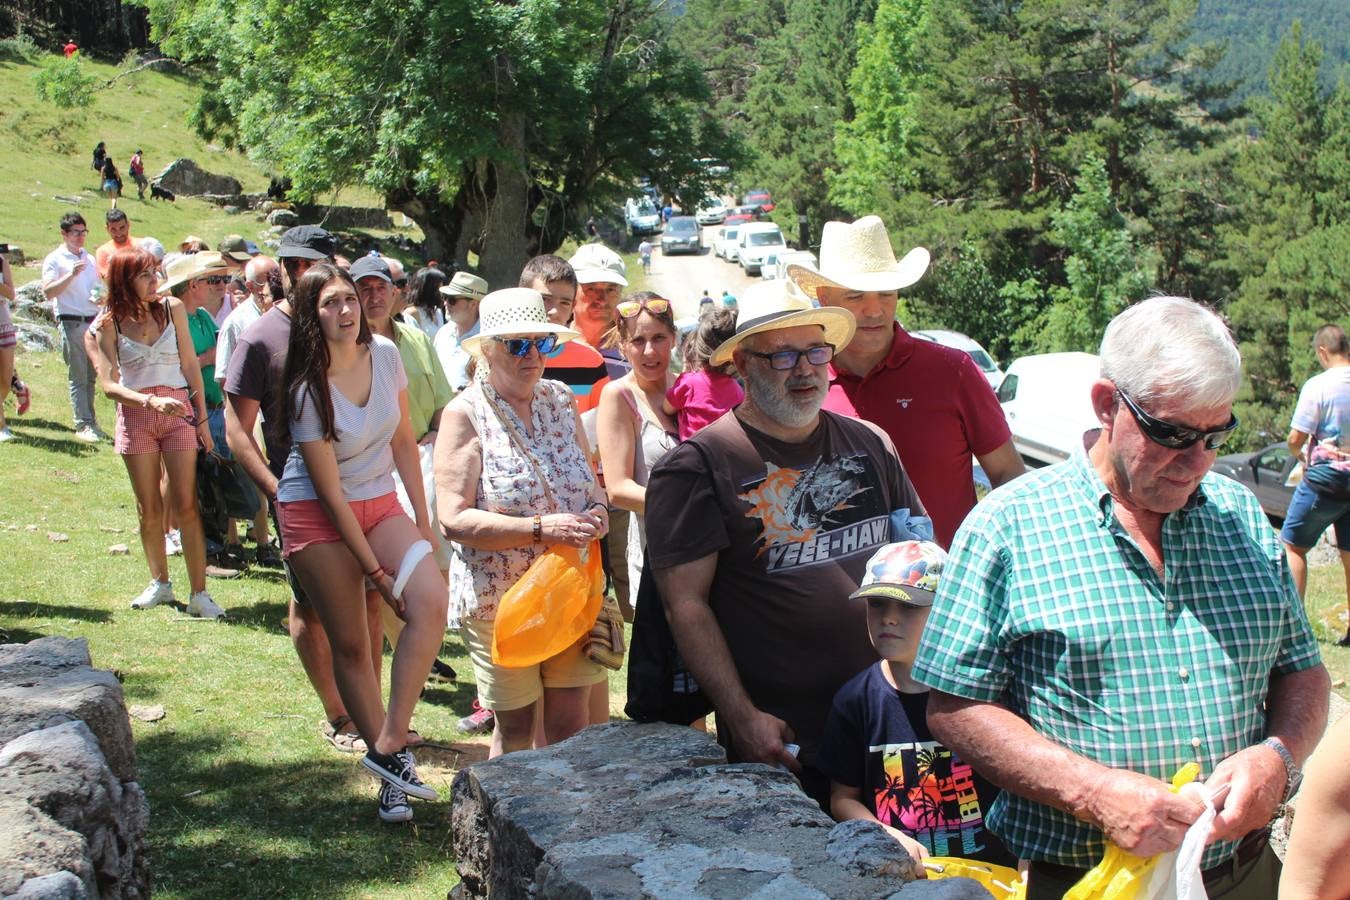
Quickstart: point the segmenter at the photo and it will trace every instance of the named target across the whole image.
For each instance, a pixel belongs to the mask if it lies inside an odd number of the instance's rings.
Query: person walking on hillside
[[[77,440],[92,444],[108,438],[98,427],[93,400],[95,377],[94,368],[84,348],[85,333],[99,310],[98,298],[102,288],[96,269],[95,261],[85,249],[88,228],[81,214],[72,211],[63,215],[60,222],[63,243],[43,259],[42,286],[45,296],[52,301],[60,330],[62,353],[67,368],[69,389]]]
[[[148,181],[145,176],[142,151],[139,147],[133,155],[130,160],[128,169],[129,173],[137,185],[138,195],[138,199],[144,199],[145,191],[148,186]]]
[[[1323,324],[1314,337],[1315,354],[1324,371],[1310,378],[1302,387],[1292,420],[1287,443],[1292,454],[1304,458],[1304,477],[1294,491],[1281,532],[1293,581],[1301,597],[1306,596],[1307,554],[1327,528],[1334,526],[1348,593],[1350,599],[1350,340],[1338,324]],[[1350,647],[1350,627],[1337,644]]]
[[[106,148],[105,142],[101,141],[96,144],[92,154],[92,169],[101,176],[106,159],[108,155]]]
[[[102,191],[114,200],[120,198],[123,185],[122,179],[113,159],[109,154],[104,158],[101,175],[102,181]]]

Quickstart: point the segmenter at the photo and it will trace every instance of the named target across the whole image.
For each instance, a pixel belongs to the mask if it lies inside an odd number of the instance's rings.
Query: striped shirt
[[[348,501],[369,500],[394,492],[392,438],[401,418],[399,395],[408,387],[398,348],[388,339],[375,334],[370,349],[372,377],[369,397],[364,405],[355,405],[334,386],[330,385],[336,438],[333,444],[344,495]],[[290,427],[293,444],[278,486],[277,500],[281,502],[319,499],[301,454],[300,443],[323,439],[322,425],[314,398],[302,387],[296,397],[297,415],[291,418]]]
[[[1320,661],[1317,643],[1286,568],[1284,551],[1254,496],[1230,479],[1210,473],[1183,509],[1165,518],[1161,538],[1167,578],[1161,579],[1115,516],[1112,497],[1084,451],[1064,463],[1026,475],[995,492],[972,512],[958,531],[912,673],[931,688],[971,700],[1003,703],[1049,740],[1105,765],[1168,780],[1183,764],[1195,761],[1206,777],[1222,759],[1266,736],[1265,700],[1269,677],[1315,667]],[[1106,845],[1101,831],[1059,811],[1005,791],[990,812],[991,827],[1019,857],[1088,869],[1100,861]],[[1218,842],[1207,847],[1202,866],[1208,868],[1233,856],[1235,842]]]

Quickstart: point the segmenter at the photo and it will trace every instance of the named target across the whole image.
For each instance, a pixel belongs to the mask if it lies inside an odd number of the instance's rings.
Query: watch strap
[[[1261,745],[1269,747],[1279,755],[1285,767],[1286,777],[1286,791],[1283,799],[1286,803],[1293,795],[1300,783],[1302,774],[1289,750],[1278,738],[1269,737],[1261,741]]]

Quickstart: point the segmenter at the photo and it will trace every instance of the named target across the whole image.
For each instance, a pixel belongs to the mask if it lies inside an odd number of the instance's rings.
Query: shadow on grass
[[[73,457],[84,458],[98,453],[108,444],[87,444],[74,438],[75,431],[72,426],[45,419],[39,419],[12,415],[7,417],[7,423],[17,436],[24,444]],[[35,433],[39,429],[57,433],[62,436],[48,436]]]
[[[0,601],[0,616],[11,616],[16,618],[39,619],[73,619],[86,622],[105,623],[111,621],[112,615],[108,609],[81,606],[54,604],[23,600],[15,601]]]
[[[426,868],[450,858],[450,802],[414,803],[416,819],[410,826],[389,827],[376,819],[375,785],[353,758],[283,758],[271,752],[241,759],[235,736],[223,730],[185,735],[167,731],[145,737],[137,743],[139,768],[150,806],[150,856],[156,890],[187,898],[345,894],[368,882],[409,886],[425,876]]]

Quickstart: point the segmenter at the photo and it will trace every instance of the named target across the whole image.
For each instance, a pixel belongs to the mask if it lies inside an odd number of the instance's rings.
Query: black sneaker
[[[378,815],[381,821],[387,823],[400,823],[410,821],[413,817],[413,811],[409,803],[406,792],[390,783],[382,781],[379,790],[379,798]]]
[[[440,799],[438,793],[420,780],[416,773],[412,754],[405,749],[392,754],[380,754],[371,748],[362,759],[362,763],[372,774],[401,789],[413,797],[426,800]]]
[[[437,658],[434,661],[426,679],[426,683],[452,683],[457,681],[457,674],[451,666]]]

